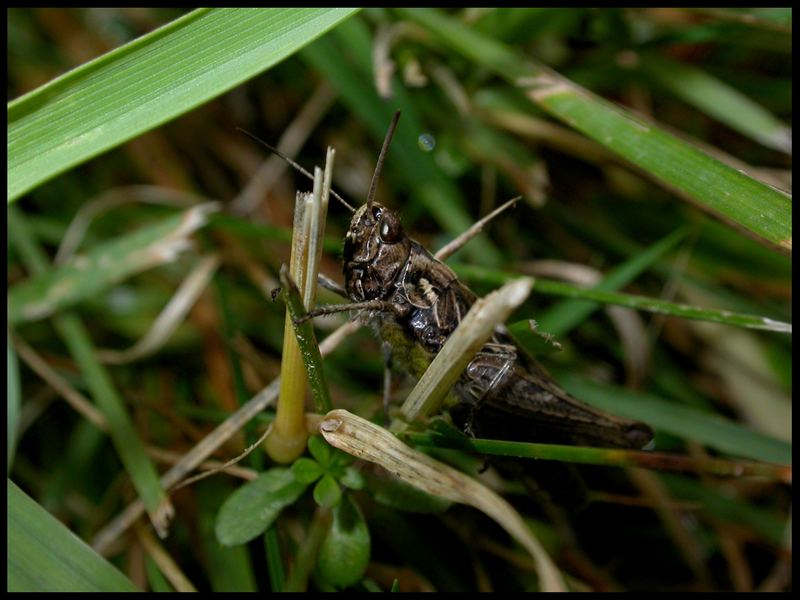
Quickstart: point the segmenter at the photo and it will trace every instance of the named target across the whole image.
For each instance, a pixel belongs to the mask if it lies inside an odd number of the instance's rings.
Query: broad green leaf
[[[370,537],[368,528],[359,508],[346,494],[334,510],[332,526],[321,547],[318,562],[318,569],[323,579],[335,586],[342,588],[354,585],[363,577],[370,558]]]
[[[7,561],[8,591],[64,592],[69,591],[78,592],[101,591],[107,592],[138,591],[137,587],[119,571],[28,496],[12,480],[7,480]]]
[[[290,469],[274,468],[262,473],[258,478],[243,485],[226,500],[218,515],[215,529],[218,541],[225,545],[241,544],[250,541],[265,531],[275,520],[283,509],[297,500],[307,487],[307,484],[296,481]]]
[[[8,198],[9,202],[58,174],[170,120],[221,94],[283,60],[355,12],[353,8],[211,8],[197,9],[162,27],[73,70],[8,104]]]
[[[759,182],[711,157],[698,149],[628,111],[597,96],[528,56],[524,56],[503,44],[483,35],[441,12],[431,9],[396,9],[404,16],[425,28],[436,36],[437,40],[451,47],[476,63],[493,71],[513,85],[525,90],[531,102],[640,168],[656,181],[725,221],[736,223],[757,238],[788,253],[792,245],[790,196]]]

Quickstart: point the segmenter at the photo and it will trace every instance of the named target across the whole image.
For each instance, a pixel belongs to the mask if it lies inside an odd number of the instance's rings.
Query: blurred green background
[[[136,496],[130,478],[109,438],[20,359],[20,343],[33,348],[69,385],[93,398],[96,390],[68,332],[51,315],[77,316],[95,349],[126,349],[143,337],[202,255],[218,254],[221,264],[173,335],[133,362],[105,367],[135,434],[160,472],[278,375],[285,306],[270,299],[280,265],[288,260],[295,192],[311,184],[240,132],[240,127],[281,148],[308,169],[323,162],[327,145],[336,148],[334,187],[353,204],[363,202],[386,126],[397,107],[404,112],[378,190],[378,201],[400,212],[406,231],[434,251],[500,203],[520,193],[523,199],[449,262],[479,295],[498,286],[503,274],[541,276],[545,281],[510,321],[513,331],[525,331],[527,318],[559,337],[560,353],[528,333],[526,342],[565,387],[583,400],[647,421],[657,431],[656,451],[791,464],[791,184],[792,63],[791,9],[474,9],[435,11],[369,9],[296,36],[297,51],[265,71],[253,67],[234,82],[207,52],[220,40],[221,54],[243,52],[250,26],[234,14],[228,28],[187,37],[172,64],[135,69],[158,51],[156,43],[102,69],[79,73],[86,91],[96,76],[103,86],[68,105],[73,88],[16,100],[47,82],[188,13],[177,9],[96,9],[8,9],[9,193],[9,478],[87,543]],[[570,538],[512,489],[509,497],[539,535],[574,589],[711,590],[791,589],[790,486],[765,479],[700,477],[595,467],[614,480],[574,522]],[[531,590],[537,586],[528,558],[482,515],[461,506],[433,516],[402,512],[364,491],[356,493],[370,530],[373,551],[365,576],[353,589],[450,590]],[[218,474],[172,496],[178,514],[162,547],[197,589],[275,589],[274,570],[264,568],[278,554],[286,565],[296,564],[314,509],[309,497],[293,506],[266,537],[232,549],[219,546],[212,529],[219,505],[241,480]],[[364,328],[324,360],[334,404],[370,417],[379,414],[383,370],[377,343]],[[153,226],[206,199],[222,206],[176,258],[153,268],[129,263],[151,241],[114,249],[113,243]],[[108,550],[111,561],[140,588],[171,589],[144,533],[131,529]],[[340,248],[350,214],[331,201],[321,272],[341,282]],[[604,280],[605,290],[663,300],[665,307],[626,312],[593,303],[581,290]],[[38,244],[46,265],[77,242],[77,254],[97,252],[92,269],[67,272],[62,266],[31,284]],[[570,82],[562,97],[556,85],[533,102],[517,71],[543,77],[549,67]],[[111,113],[128,67],[126,112],[147,101],[147,109],[118,134]],[[223,461],[237,455],[271,417],[266,412],[214,456]],[[59,168],[43,160],[94,138],[109,144]],[[166,110],[175,99],[152,83],[163,75],[197,104]],[[182,64],[209,77],[207,92],[177,79]],[[12,195],[12,181],[39,158],[29,191]],[[712,310],[695,320],[680,318],[679,305]],[[269,461],[257,450],[241,466],[264,470]],[[85,219],[85,233],[67,236],[75,216]],[[328,318],[317,323],[320,340],[339,322]],[[618,122],[598,97],[626,109]],[[317,572],[308,589],[332,589]],[[29,307],[44,296],[53,302],[38,313]],[[752,316],[745,326],[721,311]],[[321,291],[320,303],[337,301]]]

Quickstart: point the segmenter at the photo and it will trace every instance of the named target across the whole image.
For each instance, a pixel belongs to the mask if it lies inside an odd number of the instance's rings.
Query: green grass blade
[[[276,64],[354,13],[358,9],[326,8],[225,9],[216,8],[196,10],[158,29],[73,70],[8,104],[8,198],[9,202],[58,174],[202,104]]]
[[[792,458],[791,444],[752,430],[722,417],[660,399],[648,394],[630,391],[620,387],[598,384],[572,374],[559,374],[559,382],[574,396],[601,409],[630,418],[644,421],[656,428],[683,438],[691,439],[731,455],[784,465],[791,464]]]
[[[532,59],[521,55],[502,44],[480,34],[432,9],[399,9],[402,15],[428,29],[440,40],[483,67],[489,68],[512,84],[526,89],[529,99],[538,106],[642,169],[658,182],[726,222],[733,222],[758,239],[787,253],[791,251],[791,197],[759,182],[717,160],[634,114],[599,97]]]
[[[276,526],[273,524],[265,533],[264,537],[267,567],[271,590],[274,592],[280,592],[284,590],[286,577],[284,567],[283,556],[280,545],[280,540]]]
[[[592,288],[579,287],[571,284],[540,278],[535,279],[535,290],[540,293],[573,298],[574,300],[557,305],[537,318],[539,329],[557,336],[564,336],[587,317],[600,303],[618,305],[639,310],[670,315],[689,319],[716,322],[734,326],[787,333],[792,331],[791,324],[760,316],[736,313],[728,310],[697,307],[658,299],[620,293],[614,291],[629,283],[646,270],[653,266],[685,237],[688,232],[684,227],[670,234],[648,248],[637,251],[633,256],[610,271],[599,284]],[[477,279],[497,286],[519,275],[465,265],[454,265],[455,272],[468,279]],[[527,321],[510,325],[511,332],[522,338],[527,338],[531,335]]]
[[[764,108],[728,84],[694,67],[652,55],[640,55],[639,69],[677,97],[683,100],[742,134],[768,147],[791,155],[791,129]]]
[[[111,376],[103,365],[97,360],[96,352],[88,332],[79,318],[75,314],[65,313],[56,316],[53,322],[58,333],[79,367],[93,398],[108,420],[112,440],[122,462],[144,504],[153,523],[160,535],[165,535],[174,510],[159,481],[158,472],[145,452],[143,442],[138,436],[124,402],[114,385]],[[48,268],[47,259],[30,232],[23,214],[13,206],[8,208],[10,230],[15,246],[28,270],[36,274],[45,273]]]
[[[614,291],[628,284],[648,269],[686,237],[688,229],[679,229],[660,240],[642,252],[633,256],[607,273],[601,282],[592,289],[601,291]],[[595,303],[579,300],[568,300],[557,305],[546,312],[537,319],[542,330],[557,336],[564,336],[582,322],[599,306]]]
[[[7,469],[13,464],[14,449],[16,445],[16,433],[21,404],[19,375],[18,364],[9,333],[7,337],[7,434]]]
[[[792,30],[792,7],[782,7],[780,8],[697,8],[687,9],[708,15],[720,20],[725,20],[740,23],[750,27],[791,34]]]
[[[792,324],[760,316],[735,312],[728,310],[699,307],[629,294],[606,291],[595,288],[585,288],[562,282],[537,277],[534,284],[534,292],[549,295],[588,300],[599,303],[617,305],[629,308],[695,320],[715,322],[733,326],[785,333],[792,333]],[[515,278],[520,277],[518,273],[500,271],[464,264],[453,264],[453,268],[459,276],[471,281],[479,281],[486,284],[500,285]],[[522,332],[523,337],[528,329],[527,321],[509,326],[515,335]]]
[[[675,474],[660,474],[670,491],[675,497],[699,502],[703,505],[705,513],[713,519],[726,521],[739,526],[745,525],[762,534],[772,543],[776,545],[783,545],[786,523],[781,519],[769,511],[735,497],[727,495],[720,490],[699,481]]]
[[[87,254],[58,267],[44,271],[12,287],[8,293],[8,319],[10,324],[18,324],[47,317],[89,298],[94,298],[112,285],[147,269],[174,259],[176,253],[185,247],[186,237],[204,225],[211,205],[201,205],[141,228],[129,234],[97,246]]]
[[[28,496],[13,481],[7,480],[7,510],[8,556],[7,561],[8,591],[82,591],[139,591],[134,584],[104,558],[98,554]]]

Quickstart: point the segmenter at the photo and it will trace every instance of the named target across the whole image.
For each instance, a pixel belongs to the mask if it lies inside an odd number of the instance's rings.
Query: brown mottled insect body
[[[413,376],[419,376],[456,328],[476,298],[448,266],[434,258],[422,245],[407,236],[394,212],[376,203],[368,203],[356,212],[346,235],[343,254],[345,289],[354,303],[371,303],[373,325],[396,363],[401,363]],[[560,388],[534,360],[525,355],[503,331],[498,331],[470,362],[453,390],[459,405],[453,415],[461,415],[461,425],[470,433],[477,433],[481,423],[509,421],[508,433],[500,436],[506,439],[571,443],[641,449],[652,437],[652,430],[643,423],[618,418],[599,411],[573,398]],[[492,435],[502,434],[492,425]]]
[[[373,176],[366,203],[355,211],[332,189],[332,194],[354,213],[344,241],[343,256],[344,290],[352,304],[314,309],[306,318],[350,310],[364,310],[382,342],[388,363],[395,364],[417,378],[422,374],[476,300],[476,295],[460,282],[452,270],[406,234],[397,215],[389,209],[373,201],[379,176],[399,117],[398,111],[390,124]],[[652,439],[653,431],[644,423],[618,418],[593,408],[571,397],[554,382],[542,367],[518,348],[503,328],[498,328],[491,340],[473,358],[454,387],[455,405],[450,407],[452,417],[467,433],[501,439],[633,448],[641,448]],[[308,172],[267,143],[257,140],[310,178]],[[447,247],[451,254],[464,240]],[[338,286],[327,284],[336,291]]]

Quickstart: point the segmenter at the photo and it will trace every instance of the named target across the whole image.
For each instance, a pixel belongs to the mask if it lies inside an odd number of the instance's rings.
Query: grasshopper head
[[[388,296],[392,291],[394,281],[407,259],[410,251],[411,241],[406,235],[398,217],[394,212],[376,202],[363,204],[354,215],[345,238],[343,254],[345,283],[348,294],[353,301],[363,301]]]

